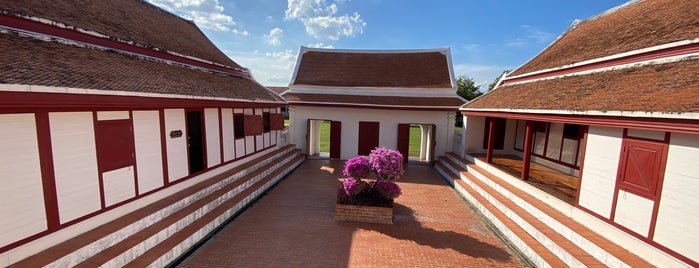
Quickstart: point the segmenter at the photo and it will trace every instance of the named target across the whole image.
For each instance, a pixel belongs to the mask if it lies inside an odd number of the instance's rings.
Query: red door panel
[[[404,162],[408,162],[409,153],[410,131],[410,124],[399,124],[398,126],[397,149],[403,156],[403,160]]]
[[[339,121],[331,121],[330,132],[330,158],[338,158],[338,160],[341,156],[341,122]]]
[[[358,141],[358,155],[369,155],[371,151],[378,146],[379,142],[379,122],[359,122]]]

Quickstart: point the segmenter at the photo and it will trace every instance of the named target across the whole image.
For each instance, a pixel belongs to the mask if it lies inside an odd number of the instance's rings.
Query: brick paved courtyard
[[[250,207],[182,263],[180,267],[523,267],[520,262],[451,189],[431,167],[423,165],[407,165],[405,176],[398,182],[404,194],[396,200],[394,224],[365,223],[334,221],[333,216],[335,194],[338,187],[344,162],[335,160],[317,160],[309,159],[268,193]]]

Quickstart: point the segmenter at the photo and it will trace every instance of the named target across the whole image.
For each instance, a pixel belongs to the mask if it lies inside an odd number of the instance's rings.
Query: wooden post
[[[523,149],[524,151],[522,170],[521,177],[522,180],[528,180],[529,176],[530,165],[532,149],[533,127],[533,122],[527,120],[525,130],[525,137]]]
[[[487,149],[486,160],[487,163],[492,163],[493,151],[494,143],[494,139],[496,127],[495,126],[496,118],[490,118],[488,128],[489,128],[488,137]]]

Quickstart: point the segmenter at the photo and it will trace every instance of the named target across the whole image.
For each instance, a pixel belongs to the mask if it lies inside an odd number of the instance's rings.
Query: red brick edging
[[[345,220],[354,221],[371,222],[393,224],[393,208],[391,207],[362,206],[350,205],[336,204],[335,209],[335,220]]]

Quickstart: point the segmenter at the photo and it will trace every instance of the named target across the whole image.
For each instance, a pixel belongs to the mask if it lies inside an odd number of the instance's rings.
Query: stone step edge
[[[183,259],[192,251],[205,242],[208,238],[213,236],[217,231],[224,227],[226,223],[231,221],[259,198],[304,161],[305,157],[300,153],[283,166],[277,169],[271,174],[247,188],[234,198],[230,199],[207,215],[197,220],[164,241],[157,247],[152,248],[125,266],[126,267],[164,267],[169,266]]]
[[[457,170],[462,182],[468,185],[489,202],[513,221],[553,252],[566,263],[570,267],[598,266],[602,266],[602,263],[587,252],[568,239],[551,228],[545,223],[530,213],[525,210],[507,197],[496,191],[469,172],[464,170]],[[451,160],[445,159],[446,164],[455,165]]]
[[[103,250],[87,259],[77,266],[92,267],[98,266],[115,267],[122,266],[144,252],[157,245],[171,234],[178,232],[192,222],[205,215],[229,199],[239,194],[246,185],[249,185],[265,177],[270,170],[276,170],[275,166],[282,165],[290,161],[290,159],[299,153],[291,151],[278,158],[283,159],[274,163],[269,163],[222,187],[191,203],[186,207],[172,214],[160,219],[157,223],[154,223],[132,236],[145,237],[144,239],[126,239],[110,247]],[[112,258],[108,259],[105,258],[112,256]]]
[[[447,157],[458,162],[457,164],[461,167],[465,166],[467,171],[496,191],[509,199],[543,222],[548,226],[574,243],[594,257],[610,267],[630,267],[632,266],[655,267],[638,256],[632,254],[627,250],[612,242],[578,222],[564,215],[554,208],[533,196],[519,189],[498,177],[491,174],[476,164],[460,157],[454,153],[450,153]],[[584,230],[585,236],[578,232],[572,229]],[[551,211],[553,213],[544,213],[545,210]]]
[[[534,267],[565,267],[566,265],[561,259],[545,247],[537,240],[489,203],[468,186],[460,182],[460,178],[448,170],[440,160],[435,166],[435,169],[445,178],[452,182],[454,191],[462,197],[486,219],[507,240],[508,244],[513,245],[521,254]]]
[[[162,198],[137,210],[128,213],[92,229],[57,244],[12,264],[7,267],[46,267],[53,263],[63,263],[67,255],[76,254],[84,260],[90,256],[89,251],[94,251],[95,248],[102,249],[113,245],[148,226],[147,222],[151,221],[155,218],[162,218],[177,211],[187,205],[179,201],[187,198],[180,196],[184,193],[188,196],[196,196],[199,192],[209,190],[211,185],[216,183],[223,176],[234,171],[240,171],[246,168],[264,166],[258,162],[249,161],[230,170],[198,183],[190,187]],[[283,151],[287,152],[294,149],[292,145],[286,145],[257,158],[268,159]],[[136,217],[136,221],[123,220]],[[128,229],[132,226],[137,226],[137,229]]]

